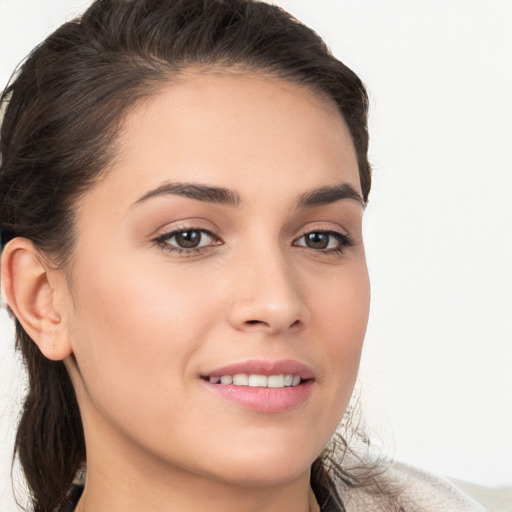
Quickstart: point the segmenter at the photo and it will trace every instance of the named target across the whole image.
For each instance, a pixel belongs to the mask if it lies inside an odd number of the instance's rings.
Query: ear
[[[65,279],[61,272],[50,268],[30,240],[18,237],[11,240],[3,250],[1,266],[1,279],[3,291],[7,303],[29,336],[38,346],[43,355],[52,360],[63,360],[72,354],[71,346],[67,330],[63,318],[66,317],[62,298],[67,291],[67,287]]]

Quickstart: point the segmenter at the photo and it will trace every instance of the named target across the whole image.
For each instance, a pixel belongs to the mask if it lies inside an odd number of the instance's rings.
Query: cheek
[[[360,349],[365,335],[369,312],[370,296],[369,280],[365,262],[361,261],[358,265],[337,274],[333,274],[330,278],[325,280],[325,285],[314,292],[310,292],[311,297],[310,304],[313,318],[317,328],[323,329],[331,335],[325,336],[333,350],[342,350],[356,348]]]
[[[96,406],[107,409],[114,404],[155,404],[163,389],[176,391],[175,407],[180,407],[179,390],[185,385],[183,377],[189,369],[188,364],[208,333],[213,320],[217,315],[215,308],[218,301],[212,300],[211,292],[197,292],[199,283],[191,283],[190,277],[178,272],[163,272],[160,265],[142,265],[140,271],[134,272],[135,266],[119,264],[107,265],[104,261],[101,267],[82,269],[81,275],[86,277],[76,281],[76,295],[79,299],[76,308],[72,336],[73,349],[90,398],[99,402]]]
[[[368,275],[364,261],[350,272],[342,273],[331,278],[322,293],[316,293],[311,303],[314,330],[319,333],[318,338],[323,346],[325,361],[325,379],[332,384],[328,388],[332,394],[330,399],[340,405],[334,408],[342,412],[345,408],[351,395],[359,367],[360,358],[368,320],[370,297]]]

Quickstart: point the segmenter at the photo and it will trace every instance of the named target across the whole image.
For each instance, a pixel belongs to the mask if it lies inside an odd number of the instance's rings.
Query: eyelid
[[[336,234],[342,237],[346,237],[352,240],[352,237],[347,229],[344,228],[338,224],[334,225],[331,223],[327,224],[311,223],[304,227],[300,229],[299,234],[293,239],[295,240],[301,237],[310,233],[319,232],[319,233]]]
[[[306,234],[314,232],[329,233],[335,233],[344,236],[349,236],[348,232],[340,227],[324,226],[313,226],[302,229],[299,233],[300,233],[298,237],[302,236]]]

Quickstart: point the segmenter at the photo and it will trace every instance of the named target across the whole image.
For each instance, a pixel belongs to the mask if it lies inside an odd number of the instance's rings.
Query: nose
[[[303,329],[309,322],[310,314],[301,294],[301,288],[299,280],[292,265],[276,250],[274,254],[253,254],[251,258],[241,258],[236,270],[232,275],[234,280],[233,294],[228,315],[230,324],[237,330],[252,332],[262,332],[272,335],[282,333],[287,331],[296,332]]]

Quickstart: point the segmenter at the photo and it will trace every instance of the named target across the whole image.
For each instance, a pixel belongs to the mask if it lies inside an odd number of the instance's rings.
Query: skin
[[[349,400],[356,377],[369,309],[369,286],[361,229],[363,204],[351,198],[313,207],[297,207],[297,198],[313,189],[345,183],[361,194],[354,146],[345,123],[331,103],[298,86],[267,77],[244,74],[190,74],[144,102],[128,114],[119,137],[119,154],[103,180],[81,198],[77,211],[72,266],[64,271],[45,268],[48,284],[42,303],[52,316],[44,336],[33,335],[47,357],[65,360],[74,384],[83,417],[88,457],[88,482],[78,509],[97,512],[166,511],[309,511],[309,468],[335,431]],[[316,376],[308,399],[285,412],[271,414],[252,410],[210,392],[199,377],[213,369],[251,359],[268,360],[292,359],[309,366]],[[149,192],[167,183],[186,182],[231,189],[240,197],[239,205],[225,205],[169,194],[138,200]],[[176,229],[214,231],[215,237],[202,236],[200,250],[176,253],[177,239],[162,236]],[[321,231],[348,234],[354,244],[335,254],[339,239],[331,233],[327,250],[308,247],[303,234]],[[23,267],[23,253],[12,268]]]

